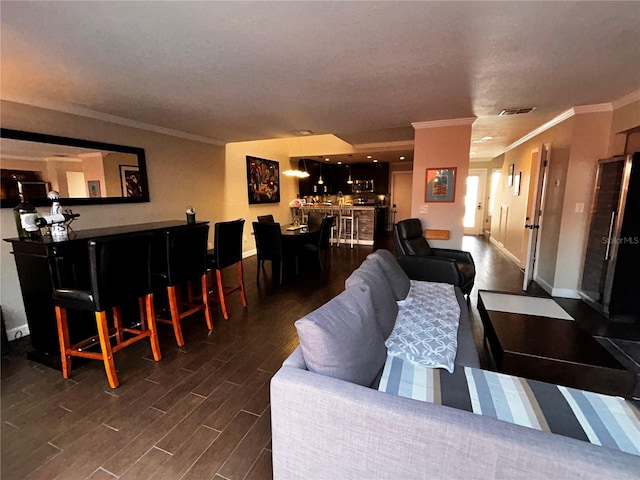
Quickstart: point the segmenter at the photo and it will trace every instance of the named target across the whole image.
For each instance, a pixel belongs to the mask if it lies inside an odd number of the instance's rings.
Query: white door
[[[538,150],[532,153],[531,169],[532,181],[529,188],[535,188],[533,195],[529,195],[530,201],[527,207],[527,214],[525,228],[529,231],[526,235],[527,239],[527,245],[523,286],[523,290],[527,290],[531,281],[534,277],[536,269],[536,262],[539,252],[539,231],[542,224],[543,202],[549,154],[548,146],[541,145]]]
[[[463,222],[465,235],[478,235],[482,234],[485,204],[484,206],[486,179],[486,169],[469,169],[466,184],[467,187],[465,199],[465,213]]]
[[[391,207],[390,211],[392,216],[391,220],[394,224],[401,220],[411,218],[412,187],[413,177],[413,171],[398,171],[396,172],[392,172],[391,195]]]
[[[67,171],[66,176],[68,187],[68,196],[72,198],[89,198],[88,192],[87,185],[85,181],[85,176],[83,172],[71,171]]]

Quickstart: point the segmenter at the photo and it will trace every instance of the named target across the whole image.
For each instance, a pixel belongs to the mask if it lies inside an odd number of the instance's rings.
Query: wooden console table
[[[53,290],[57,288],[87,288],[89,284],[88,240],[108,236],[123,236],[144,231],[157,233],[158,245],[164,246],[162,232],[169,229],[185,225],[185,221],[166,221],[158,222],[76,231],[69,233],[69,241],[54,242],[50,236],[35,240],[25,240],[17,238],[4,239],[12,244],[31,340],[31,349],[27,354],[28,358],[59,370],[61,364],[56,320],[52,296]],[[95,322],[90,312],[70,311],[69,316],[71,343],[90,337],[95,331]]]

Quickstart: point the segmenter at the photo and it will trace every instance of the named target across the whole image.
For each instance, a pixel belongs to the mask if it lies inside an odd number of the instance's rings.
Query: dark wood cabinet
[[[319,162],[307,159],[307,161],[299,160],[298,165],[299,170],[306,170],[310,175],[307,179],[299,179],[299,191],[301,196],[324,195],[335,195],[341,192],[345,195],[352,195],[352,184],[347,183],[350,175],[352,180],[374,180],[374,193],[385,194],[389,192],[389,163],[359,163],[338,165]],[[317,185],[321,174],[325,184]]]

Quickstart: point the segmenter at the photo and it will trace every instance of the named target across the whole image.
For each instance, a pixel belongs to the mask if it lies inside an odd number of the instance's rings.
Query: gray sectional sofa
[[[389,251],[376,251],[349,279],[343,293],[296,323],[301,343],[271,380],[271,392],[273,471],[275,479],[420,479],[497,478],[501,479],[598,478],[632,479],[640,477],[640,457],[565,436],[524,427],[460,409],[385,393],[375,388],[385,361],[384,338],[389,331],[389,317],[399,312],[380,289],[385,287],[401,305],[409,280]],[[460,291],[455,292],[460,309],[455,370],[480,366],[466,303]]]

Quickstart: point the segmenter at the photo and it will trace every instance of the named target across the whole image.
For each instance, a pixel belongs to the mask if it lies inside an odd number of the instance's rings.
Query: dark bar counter
[[[112,236],[121,236],[141,232],[157,232],[157,244],[162,245],[163,240],[162,231],[186,225],[186,220],[174,220],[73,231],[69,231],[69,240],[55,241],[48,235],[36,240],[27,240],[16,238],[9,238],[4,240],[11,243],[24,303],[31,341],[31,350],[26,354],[30,359],[57,369],[61,368],[60,354],[54,304],[52,300],[52,294],[55,288],[89,288],[88,240]],[[69,311],[69,329],[72,343],[91,336],[96,330],[94,317],[91,312],[73,312]]]

